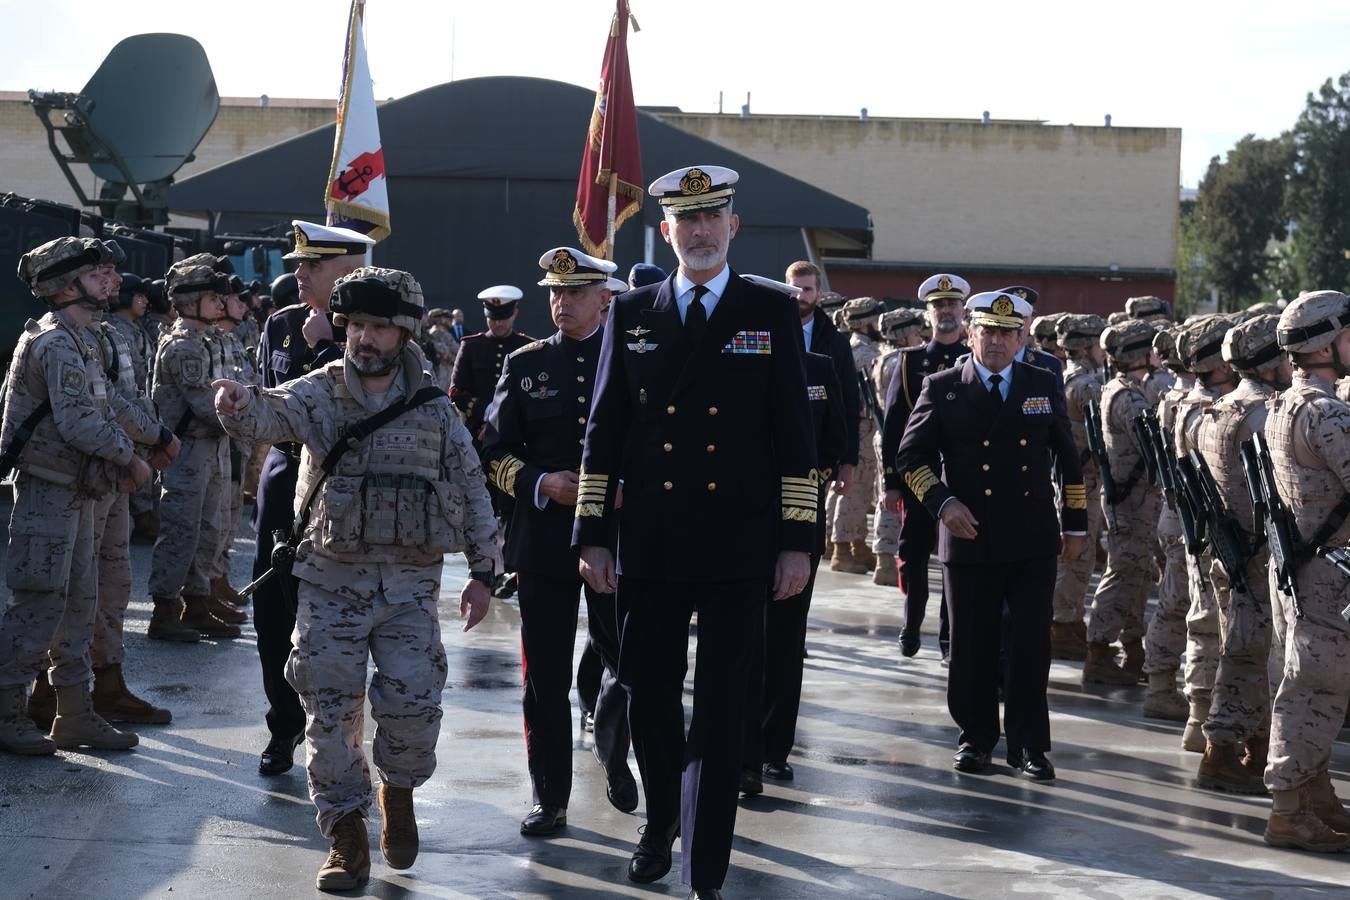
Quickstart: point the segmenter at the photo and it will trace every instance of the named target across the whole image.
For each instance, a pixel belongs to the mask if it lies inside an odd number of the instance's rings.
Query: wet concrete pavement
[[[1057,784],[1033,786],[1002,769],[987,777],[957,775],[950,767],[955,738],[944,700],[945,679],[931,631],[918,658],[902,661],[896,648],[899,620],[898,592],[824,570],[819,578],[811,617],[794,783],[767,782],[764,796],[742,802],[726,896],[765,898],[866,897],[1350,897],[1350,855],[1328,857],[1273,850],[1261,841],[1269,800],[1203,793],[1191,786],[1199,757],[1180,750],[1180,726],[1141,718],[1142,687],[1083,692],[1077,664],[1055,663],[1050,680]],[[173,725],[141,728],[141,746],[133,753],[62,753],[45,758],[0,757],[0,897],[317,897],[312,880],[328,849],[316,829],[301,766],[271,780],[256,774],[257,756],[266,742],[262,697],[251,624],[239,640],[188,646],[146,641],[149,606],[141,594],[129,612],[127,680],[139,692],[174,711]],[[447,560],[442,622],[450,669],[437,773],[416,795],[422,852],[412,870],[394,873],[375,852],[371,881],[362,895],[383,898],[685,896],[677,872],[650,886],[630,885],[623,876],[643,818],[611,809],[587,735],[576,743],[568,828],[559,838],[526,839],[516,829],[530,802],[520,715],[518,616],[513,603],[496,601],[486,622],[469,634],[459,632],[457,594],[465,574],[462,557]],[[1332,759],[1338,792],[1350,796],[1350,732],[1343,732]],[[235,584],[245,582],[253,545],[241,537],[235,556]],[[134,547],[136,585],[146,584],[149,549]]]

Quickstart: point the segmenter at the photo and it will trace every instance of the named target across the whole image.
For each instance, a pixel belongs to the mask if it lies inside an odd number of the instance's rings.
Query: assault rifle
[[[1245,574],[1245,568],[1253,554],[1253,547],[1243,534],[1240,526],[1227,509],[1206,460],[1193,448],[1187,455],[1190,469],[1194,474],[1202,502],[1209,542],[1215,559],[1224,572],[1232,589],[1244,593],[1250,593]]]
[[[1163,429],[1156,413],[1150,410],[1141,415],[1145,430],[1153,447],[1155,457],[1158,461],[1164,496],[1168,505],[1177,515],[1181,523],[1186,551],[1196,557],[1204,550],[1204,537],[1203,522],[1199,518],[1184,484],[1178,457],[1174,451],[1170,433]]]
[[[1303,605],[1297,593],[1297,572],[1299,549],[1296,524],[1288,508],[1281,498],[1275,478],[1273,464],[1264,436],[1258,432],[1250,440],[1265,510],[1265,528],[1269,546],[1271,563],[1276,576],[1277,586],[1288,594],[1292,601],[1297,619],[1302,619],[1304,615]]]
[[[1265,524],[1267,509],[1259,474],[1259,466],[1252,441],[1247,439],[1239,444],[1239,457],[1242,467],[1248,494],[1252,506],[1254,526],[1254,536],[1257,544],[1266,539]]]
[[[1083,402],[1083,415],[1089,452],[1097,463],[1102,486],[1102,494],[1106,503],[1105,510],[1107,525],[1111,532],[1115,532],[1117,528],[1115,506],[1119,499],[1116,482],[1110,469],[1109,460],[1105,445],[1100,409],[1094,398],[1090,397]]]
[[[1142,456],[1150,485],[1155,486],[1159,485],[1160,469],[1162,462],[1157,453],[1156,446],[1150,438],[1146,421],[1150,416],[1156,417],[1151,410],[1147,410],[1131,420],[1131,427]]]
[[[860,395],[867,412],[871,414],[877,428],[880,432],[884,427],[884,412],[878,399],[873,382],[866,373],[859,370],[856,374],[859,386]]]

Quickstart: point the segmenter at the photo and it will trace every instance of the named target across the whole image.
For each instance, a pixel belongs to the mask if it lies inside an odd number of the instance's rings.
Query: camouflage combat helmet
[[[1222,346],[1222,358],[1243,374],[1254,373],[1279,365],[1282,353],[1277,337],[1278,316],[1271,314],[1258,314],[1230,329],[1224,338]]]
[[[1109,325],[1114,325],[1129,320],[1130,316],[1123,310],[1118,310],[1109,314],[1106,320]]]
[[[879,329],[884,338],[898,339],[903,337],[908,333],[917,332],[923,327],[924,317],[920,311],[910,308],[902,308],[886,312],[880,316]]]
[[[1149,321],[1168,320],[1169,304],[1164,300],[1158,297],[1149,295],[1129,298],[1126,302],[1125,309],[1126,315],[1132,318]]]
[[[1176,346],[1176,339],[1181,327],[1174,324],[1158,330],[1153,340],[1153,350],[1158,356],[1161,362],[1165,367],[1174,372],[1187,372],[1186,368],[1182,362]]]
[[[204,294],[211,292],[223,295],[230,292],[229,276],[217,272],[208,265],[184,265],[180,262],[171,267],[166,275],[166,287],[171,303],[177,306],[183,306],[201,299]]]
[[[1128,318],[1124,321],[1110,325],[1101,332],[1099,342],[1113,363],[1119,366],[1140,360],[1147,360],[1152,353],[1152,345],[1156,330],[1150,323],[1140,320]]]
[[[1233,326],[1233,321],[1225,315],[1211,315],[1190,319],[1182,329],[1176,340],[1177,350],[1183,364],[1188,370],[1197,374],[1203,374],[1216,370],[1224,363],[1221,353],[1225,335]]]
[[[1279,319],[1277,334],[1280,346],[1287,351],[1298,353],[1311,353],[1328,346],[1333,342],[1340,331],[1350,326],[1350,297],[1340,292],[1324,290],[1302,293],[1286,307]]]
[[[1263,301],[1246,308],[1245,312],[1249,315],[1272,314],[1278,317],[1280,310],[1277,304],[1267,301]]]
[[[334,286],[331,302],[335,325],[343,326],[353,317],[402,327],[412,334],[418,334],[424,309],[424,300],[422,288],[409,272],[365,265],[339,278]]]
[[[845,322],[850,328],[857,329],[864,327],[867,321],[880,316],[885,310],[884,304],[878,299],[871,297],[859,297],[848,301],[843,307],[843,311]]]
[[[1091,314],[1062,313],[1054,324],[1057,343],[1067,351],[1084,350],[1099,344],[1100,335],[1107,327],[1107,323],[1099,316]]]
[[[1052,313],[1034,318],[1031,325],[1031,333],[1039,341],[1050,343],[1058,343],[1057,332],[1057,322],[1068,314],[1066,313]]]
[[[34,295],[40,298],[53,297],[77,281],[80,276],[111,262],[113,254],[105,243],[96,239],[66,236],[54,239],[31,250],[20,258],[17,273],[19,278],[27,284]]]

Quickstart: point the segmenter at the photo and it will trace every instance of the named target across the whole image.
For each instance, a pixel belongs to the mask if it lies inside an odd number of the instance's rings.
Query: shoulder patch
[[[180,360],[179,369],[182,383],[189,385],[197,385],[202,382],[205,367],[199,357],[193,356],[185,356]]]
[[[78,397],[87,392],[87,376],[83,367],[69,362],[62,362],[59,371],[59,376],[62,393],[72,397]]]

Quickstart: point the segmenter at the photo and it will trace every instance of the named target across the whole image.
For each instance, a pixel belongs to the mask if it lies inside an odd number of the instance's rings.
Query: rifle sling
[[[6,477],[12,469],[23,449],[31,438],[34,430],[41,420],[52,411],[51,400],[45,400],[26,417],[16,430],[9,445],[0,455],[0,478]]]

